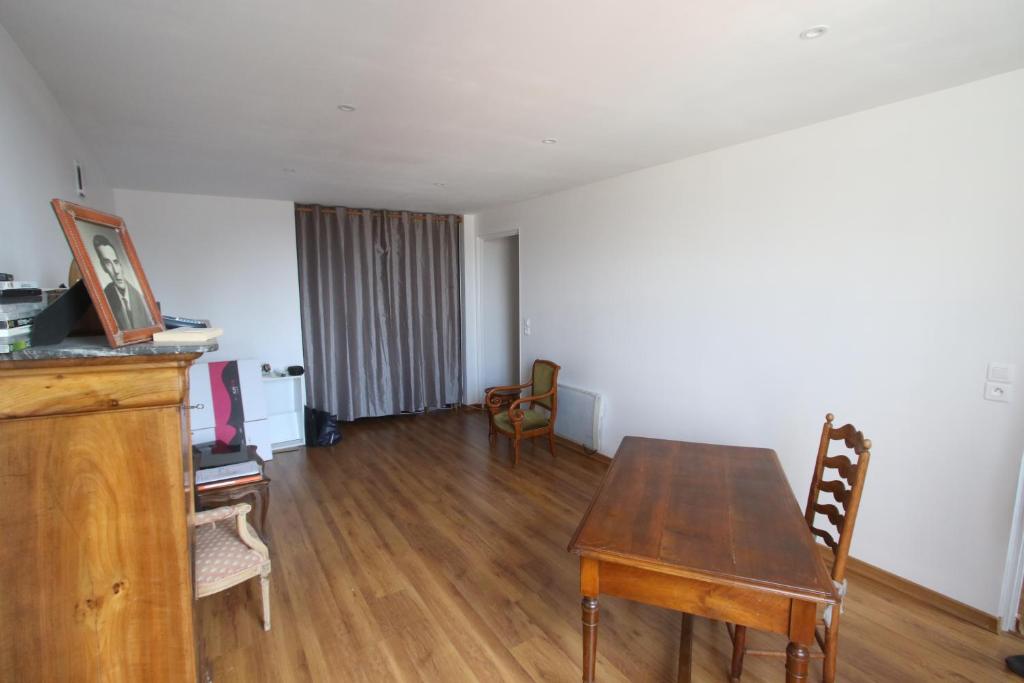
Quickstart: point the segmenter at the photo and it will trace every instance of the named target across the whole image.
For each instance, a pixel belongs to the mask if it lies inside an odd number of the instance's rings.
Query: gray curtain
[[[335,413],[343,420],[418,411],[462,402],[462,310],[460,242],[461,217],[457,216],[296,205],[296,228],[307,402],[312,407]]]

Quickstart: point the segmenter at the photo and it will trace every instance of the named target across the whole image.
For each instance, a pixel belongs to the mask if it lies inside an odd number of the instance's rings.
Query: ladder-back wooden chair
[[[871,442],[850,423],[836,429],[832,425],[834,417],[830,412],[825,418],[805,513],[806,520],[812,533],[823,540],[832,552],[834,560],[831,577],[840,596],[839,605],[826,607],[823,617],[818,623],[822,630],[815,629],[815,638],[823,652],[810,654],[812,658],[823,659],[823,683],[835,683],[839,622],[847,585],[845,576],[850,546],[870,457]],[[728,625],[733,644],[731,680],[735,683],[741,678],[744,655],[787,656],[783,651],[746,649],[746,627]],[[856,463],[846,455],[827,455],[831,441],[841,441],[856,454]],[[828,529],[816,522],[819,515],[826,517],[838,534],[838,538]],[[835,503],[820,500],[823,492],[831,495]],[[836,473],[836,478],[824,479],[826,470]]]
[[[494,387],[487,389],[485,403],[489,413],[490,426],[489,439],[493,446],[499,433],[512,441],[514,455],[513,466],[520,462],[520,440],[546,436],[550,452],[554,457],[554,429],[557,416],[557,395],[560,366],[551,361],[537,359],[533,365],[530,382],[524,384]],[[529,395],[509,400],[527,390]],[[530,404],[525,410],[524,404]]]

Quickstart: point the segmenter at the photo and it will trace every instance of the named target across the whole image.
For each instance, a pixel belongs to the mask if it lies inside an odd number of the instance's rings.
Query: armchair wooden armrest
[[[251,505],[247,503],[239,503],[235,504],[196,512],[194,518],[193,525],[196,526],[203,524],[212,523],[235,517],[240,515],[244,518],[247,513],[251,510]]]
[[[532,386],[532,382],[528,382],[523,384],[515,385],[498,386],[487,389],[485,396],[485,405],[493,412],[500,410],[505,402],[498,392],[505,392],[506,398],[508,393],[515,391],[517,393],[526,388]]]
[[[519,406],[524,403],[531,403],[555,395],[556,389],[552,388],[550,391],[540,394],[522,397],[514,401],[509,405],[508,412],[510,420],[514,424],[521,423],[523,419],[523,411]]]
[[[238,503],[231,505],[196,512],[194,518],[193,525],[198,526],[228,520],[234,518],[239,536],[243,543],[261,555],[265,559],[269,559],[269,550],[252,529],[247,520],[247,515],[251,510],[251,505],[247,503]]]

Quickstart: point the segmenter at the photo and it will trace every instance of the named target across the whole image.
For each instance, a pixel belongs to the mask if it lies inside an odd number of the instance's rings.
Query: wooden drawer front
[[[151,366],[137,365],[114,367],[74,368],[60,369],[51,367],[25,370],[0,371],[0,418],[11,418],[92,412],[104,410],[179,405],[184,401],[186,389],[183,370],[175,364]]]
[[[788,634],[791,602],[789,598],[765,591],[711,583],[677,576],[669,576],[635,567],[601,561],[599,571],[599,590],[601,594],[608,594],[713,619],[750,626],[759,630]]]

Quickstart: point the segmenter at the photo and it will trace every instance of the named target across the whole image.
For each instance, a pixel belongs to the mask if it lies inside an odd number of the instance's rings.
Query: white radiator
[[[590,450],[599,450],[599,443],[602,414],[602,399],[600,394],[558,383],[558,409],[555,432],[559,436],[581,445]]]

